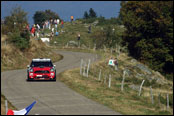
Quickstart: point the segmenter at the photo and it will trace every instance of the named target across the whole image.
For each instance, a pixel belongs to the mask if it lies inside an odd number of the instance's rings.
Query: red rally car
[[[36,59],[32,59],[32,60],[31,64],[27,66],[27,79],[28,81],[35,80],[51,80],[56,81],[56,71],[55,66],[57,65],[53,65],[51,61],[51,59],[42,58],[38,58]]]

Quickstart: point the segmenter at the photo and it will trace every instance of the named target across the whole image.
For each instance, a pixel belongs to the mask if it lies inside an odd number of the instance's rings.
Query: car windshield
[[[38,62],[33,62],[33,60],[30,66],[31,67],[52,67],[53,65],[51,61],[47,62],[49,61],[46,62],[42,62],[40,61]]]

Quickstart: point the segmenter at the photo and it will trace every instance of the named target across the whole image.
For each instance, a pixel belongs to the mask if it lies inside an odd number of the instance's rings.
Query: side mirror
[[[56,67],[56,65],[53,66]]]
[[[29,65],[27,65],[27,68],[29,68]]]

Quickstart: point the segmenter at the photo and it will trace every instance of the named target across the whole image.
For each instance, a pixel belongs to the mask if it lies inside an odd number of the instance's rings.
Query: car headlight
[[[54,68],[53,68],[49,70],[52,72],[54,72]]]
[[[33,72],[33,69],[30,69],[30,72]]]

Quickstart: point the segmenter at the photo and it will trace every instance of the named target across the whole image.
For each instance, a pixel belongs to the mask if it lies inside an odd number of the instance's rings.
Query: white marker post
[[[8,103],[6,99],[5,102],[6,114],[7,116],[8,108]]]
[[[169,109],[169,95],[167,93],[167,109]]]
[[[108,86],[110,89],[111,85],[111,75],[109,75],[109,84]]]
[[[139,92],[139,96],[140,96],[143,84],[145,80],[143,80],[140,86]]]
[[[101,77],[101,70],[100,68],[99,76],[98,80],[100,81]]]
[[[124,69],[123,74],[123,78],[121,87],[121,91],[123,91],[124,83],[126,72]]]
[[[106,81],[107,75],[105,75],[104,82],[105,85]]]
[[[84,77],[85,75],[86,65],[86,61],[84,64],[84,68],[82,69],[84,69],[83,74]]]
[[[152,87],[150,85],[151,96],[152,104],[154,104],[153,95],[152,91]]]
[[[87,76],[88,78],[88,74],[90,65],[91,60],[89,59],[87,72]]]
[[[82,75],[82,69],[83,63],[83,59],[81,59],[80,70],[80,75]]]

